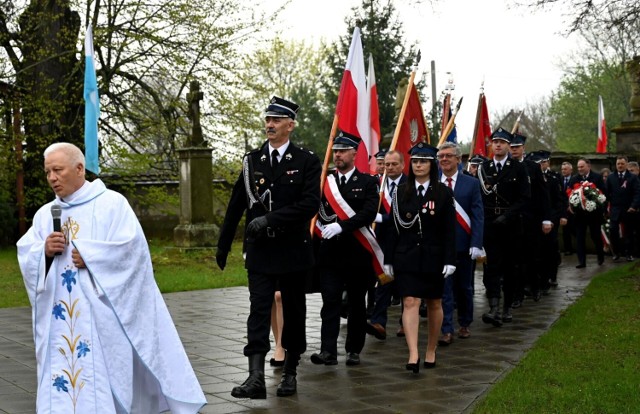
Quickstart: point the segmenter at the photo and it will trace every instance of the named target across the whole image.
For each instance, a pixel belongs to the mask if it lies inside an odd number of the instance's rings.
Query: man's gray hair
[[[455,153],[456,157],[460,157],[462,156],[462,152],[460,147],[457,143],[447,141],[442,144],[438,147],[438,150],[453,148],[455,149]]]
[[[47,156],[55,152],[64,152],[68,157],[70,162],[75,165],[80,164],[85,166],[85,158],[83,153],[78,147],[73,144],[64,142],[58,142],[60,143],[55,143],[46,148],[43,154],[46,160]]]

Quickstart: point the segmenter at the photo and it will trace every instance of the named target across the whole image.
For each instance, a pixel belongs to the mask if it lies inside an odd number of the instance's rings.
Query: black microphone
[[[61,217],[62,211],[60,206],[54,203],[51,207],[51,213],[53,220],[53,229],[56,233],[61,231]],[[56,255],[60,255],[62,253],[58,252],[54,254]]]

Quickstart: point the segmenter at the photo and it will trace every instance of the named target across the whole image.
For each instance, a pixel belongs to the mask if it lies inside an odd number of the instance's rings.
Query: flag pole
[[[524,110],[522,110],[518,116],[511,131],[511,134],[515,134],[519,127],[519,126]]]
[[[336,134],[338,126],[338,114],[334,114],[334,118],[330,133],[328,144],[325,152],[325,156],[322,168],[321,176],[320,181],[320,196],[322,197],[325,182],[327,177],[328,171],[329,160],[331,155],[332,149],[332,144]],[[311,235],[313,238],[314,229],[316,225],[318,214],[316,213],[311,221],[310,228]]]

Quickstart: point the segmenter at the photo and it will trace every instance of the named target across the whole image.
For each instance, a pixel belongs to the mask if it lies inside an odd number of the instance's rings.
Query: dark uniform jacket
[[[566,218],[568,203],[568,199],[564,190],[563,189],[563,178],[557,173],[549,169],[544,172],[544,176],[546,179],[550,205],[551,216],[551,220],[557,228],[558,225],[561,218]]]
[[[276,169],[272,171],[267,141],[261,147],[246,154],[253,169],[253,176],[250,180],[259,195],[263,196],[268,189],[272,193],[261,203],[254,204],[249,210],[249,200],[245,186],[244,173],[241,173],[233,188],[227,211],[218,242],[218,249],[230,250],[237,226],[245,210],[247,224],[257,217],[266,216],[269,227],[254,238],[245,234],[244,247],[246,254],[245,268],[267,274],[277,274],[301,271],[311,268],[314,262],[310,234],[310,220],[317,213],[320,201],[320,179],[321,167],[318,157],[309,151],[299,148],[290,142]]]
[[[320,223],[324,225],[336,222],[342,227],[342,233],[330,239],[322,239],[320,243],[318,261],[318,267],[325,267],[356,268],[368,267],[372,265],[372,256],[353,235],[361,227],[369,226],[375,221],[379,201],[378,184],[379,180],[375,177],[361,172],[356,169],[340,191],[343,198],[356,214],[347,220],[341,220],[337,218],[328,221],[319,216]],[[336,214],[323,195],[322,202],[324,211],[328,217]],[[336,173],[336,182],[339,182]]]
[[[483,201],[485,212],[485,225],[490,224],[498,217],[502,215],[506,216],[507,224],[518,224],[521,215],[522,215],[531,199],[531,193],[529,179],[527,172],[523,164],[508,157],[504,162],[503,167],[499,175],[492,159],[483,162],[480,167],[482,171],[484,183],[486,189],[493,189],[492,193],[486,194],[483,191]]]
[[[521,162],[525,167],[529,176],[531,188],[531,200],[526,211],[528,218],[534,221],[533,225],[539,225],[544,220],[552,221],[548,186],[548,182],[543,174],[539,164],[530,160],[526,159]]]
[[[407,181],[397,189],[397,200],[399,212],[399,218],[393,215],[393,220],[389,225],[384,249],[385,264],[392,264],[396,273],[434,273],[441,274],[445,264],[456,265],[456,246],[455,241],[456,227],[455,207],[453,201],[453,193],[447,186],[439,182],[434,183],[430,182],[426,194],[426,210],[419,202],[414,182]],[[410,228],[405,228],[398,224],[398,219],[407,222],[411,222],[418,213],[421,220],[415,222]],[[434,201],[434,215],[431,214],[432,210],[428,208],[428,201]],[[436,185],[437,191],[433,190]]]
[[[640,209],[640,181],[638,177],[628,171],[625,171],[621,182],[617,171],[610,174],[607,178],[606,188],[607,188],[606,196],[610,204],[610,218],[614,221],[618,221],[626,215],[626,211],[631,207],[637,210]]]

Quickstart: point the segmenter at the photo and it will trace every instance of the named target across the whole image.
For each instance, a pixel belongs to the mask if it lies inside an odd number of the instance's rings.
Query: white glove
[[[445,265],[442,273],[443,274],[445,279],[454,273],[456,269],[456,266],[450,265]]]
[[[327,239],[329,239],[342,233],[343,230],[341,226],[337,223],[332,223],[326,226],[325,226],[323,230],[322,231],[322,238]]]
[[[374,221],[376,223],[382,223],[383,219],[382,221],[382,216],[379,212],[378,214],[377,212],[376,217]]]
[[[385,274],[389,276],[394,276],[394,274],[393,265],[389,264],[385,264],[383,267],[384,271]]]
[[[471,257],[472,260],[475,260],[485,255],[482,249],[475,247],[471,247],[469,253]]]

